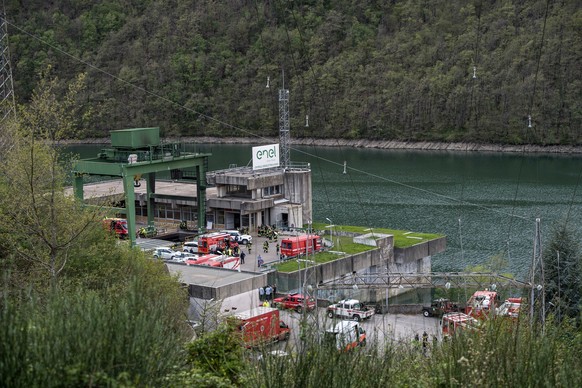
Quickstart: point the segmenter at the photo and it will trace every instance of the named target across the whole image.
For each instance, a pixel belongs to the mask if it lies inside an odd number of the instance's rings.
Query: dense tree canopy
[[[60,154],[52,145],[70,134],[76,122],[72,119],[77,106],[73,102],[82,89],[83,76],[68,84],[63,99],[56,97],[59,81],[44,77],[34,91],[31,103],[18,111],[18,118],[5,122],[1,152],[3,169],[0,173],[0,289],[0,386],[20,387],[45,386],[152,386],[173,371],[183,358],[180,351],[185,340],[190,339],[184,320],[188,296],[176,278],[171,277],[163,264],[149,259],[140,249],[132,249],[103,230],[100,220],[105,216],[105,210],[97,207],[84,207],[78,200],[64,193],[66,171]]]
[[[554,314],[558,320],[567,317],[578,319],[580,318],[580,299],[582,292],[582,268],[581,255],[579,241],[575,234],[569,229],[567,225],[563,224],[555,227],[548,243],[544,249],[544,257],[545,293],[548,312]]]
[[[278,90],[283,84],[281,69],[285,68],[285,87],[290,89],[291,125],[293,137],[309,137],[498,142],[504,143],[579,144],[582,140],[582,2],[571,0],[508,0],[438,1],[416,0],[388,1],[369,0],[313,1],[184,1],[104,0],[96,2],[76,0],[49,2],[34,0],[7,0],[6,5],[16,92],[21,103],[30,100],[40,69],[51,63],[61,80],[72,80],[77,73],[87,72],[87,90],[78,98],[85,108],[95,111],[90,121],[83,122],[78,137],[108,137],[108,130],[145,126],[160,126],[166,135],[198,136],[203,135],[225,136],[276,135],[278,128]],[[305,115],[309,115],[309,127],[305,127]],[[270,88],[264,88],[269,76]]]

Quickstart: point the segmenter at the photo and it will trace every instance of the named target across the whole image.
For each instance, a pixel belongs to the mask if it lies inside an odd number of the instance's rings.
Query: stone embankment
[[[384,141],[380,140],[350,139],[330,139],[300,138],[290,140],[292,145],[361,148],[394,149],[440,151],[495,152],[509,152],[573,154],[582,154],[582,146],[569,146],[551,145],[547,146],[535,145],[512,145],[469,143],[422,142]],[[181,141],[205,144],[250,144],[254,145],[274,143],[278,142],[279,138],[268,138],[264,137],[258,138],[216,137],[183,137],[179,138],[165,139],[169,141]],[[94,139],[72,140],[61,142],[67,144],[106,144],[110,143],[110,138],[92,138]]]

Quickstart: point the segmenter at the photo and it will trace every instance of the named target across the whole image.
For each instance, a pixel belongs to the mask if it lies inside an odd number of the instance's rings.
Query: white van
[[[196,241],[191,241],[189,242],[185,242],[183,246],[183,250],[184,252],[193,253],[198,253],[198,242]]]
[[[331,346],[335,346],[339,351],[348,351],[357,347],[358,346],[366,346],[366,332],[360,325],[358,322],[344,320],[339,322],[329,329],[327,329],[324,335],[324,341]]]

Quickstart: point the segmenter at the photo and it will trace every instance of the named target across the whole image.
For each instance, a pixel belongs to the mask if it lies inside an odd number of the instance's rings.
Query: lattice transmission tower
[[[15,106],[15,101],[13,83],[10,61],[8,35],[6,16],[4,6],[0,11],[0,125],[11,115],[15,115],[16,111]]]
[[[284,88],[284,71],[283,74],[283,80],[282,87],[279,91],[279,125],[280,147],[280,152],[281,156],[280,159],[281,167],[285,169],[290,168],[290,133],[289,110],[289,90]]]

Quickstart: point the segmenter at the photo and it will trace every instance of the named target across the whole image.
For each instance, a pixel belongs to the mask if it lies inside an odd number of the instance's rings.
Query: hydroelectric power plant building
[[[186,221],[189,228],[202,232],[211,229],[230,229],[248,227],[252,234],[260,225],[275,225],[279,227],[300,227],[312,221],[311,169],[309,164],[293,164],[288,159],[280,166],[279,143],[249,148],[249,155],[253,160],[253,167],[233,167],[217,171],[208,171],[208,159],[212,154],[196,152],[196,144],[160,141],[159,128],[137,128],[111,132],[111,147],[102,149],[96,158],[80,160],[74,165],[74,194],[87,203],[111,207],[111,212],[124,214],[128,221],[129,234],[132,245],[136,243],[136,223],[158,226],[162,223],[172,224],[176,230],[181,222]],[[353,236],[376,249],[355,255],[344,255],[333,261],[304,267],[299,266],[297,271],[282,273],[266,268],[246,270],[238,272],[220,268],[201,268],[176,264],[168,265],[170,271],[177,274],[188,287],[192,302],[193,310],[211,300],[220,300],[220,311],[237,309],[241,311],[259,304],[256,288],[267,283],[277,284],[281,293],[299,290],[307,284],[329,298],[335,297],[332,285],[361,275],[371,279],[383,272],[430,273],[431,255],[444,251],[446,243],[445,237],[403,249],[394,249],[393,236],[373,234],[369,236]],[[354,291],[362,300],[379,301],[402,292],[388,285]],[[107,177],[111,180],[85,184],[85,179],[91,176]]]
[[[177,142],[161,143],[159,136],[159,128],[137,128],[111,132],[111,148],[103,149],[96,158],[80,160],[74,166],[74,192],[79,199],[101,204],[115,204],[111,212],[124,213],[128,219],[129,233],[133,243],[135,239],[137,218],[146,219],[148,225],[163,221],[179,223],[185,221],[196,226],[199,231],[216,228],[231,229],[245,227],[253,230],[262,225],[275,225],[282,227],[303,225],[312,218],[311,173],[309,164],[290,164],[285,167],[279,167],[279,144],[253,148],[253,167],[237,167],[211,172],[207,171],[209,154],[195,152],[195,145]],[[85,176],[111,177],[113,180],[84,185]],[[165,180],[156,179],[162,174],[166,174]]]

